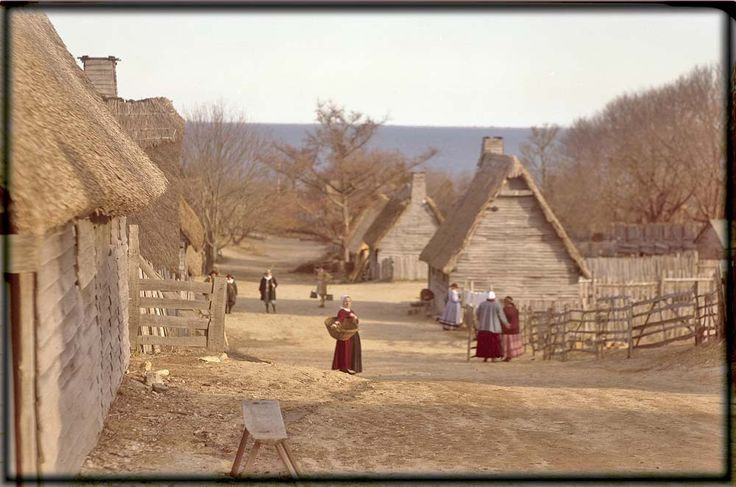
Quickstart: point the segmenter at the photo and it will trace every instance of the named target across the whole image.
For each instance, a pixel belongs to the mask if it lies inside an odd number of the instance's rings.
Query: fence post
[[[628,346],[627,353],[627,358],[631,358],[633,347],[633,304],[627,296],[626,300],[627,304],[627,342]]]
[[[601,358],[601,347],[600,342],[601,328],[600,323],[601,323],[599,311],[597,307],[593,309],[594,313],[594,326],[595,330],[594,339],[594,344],[596,352],[596,358],[599,359]]]
[[[139,273],[140,259],[138,231],[139,229],[138,225],[130,225],[129,229],[128,256],[128,274],[129,300],[128,309],[129,339],[131,352],[137,350],[138,346],[138,335],[140,328],[140,310],[139,301],[140,297],[139,284]]]
[[[565,305],[563,310],[562,319],[562,360],[566,362],[567,356],[567,351],[568,345],[567,334],[568,312],[567,305]]]
[[[703,339],[702,333],[703,331],[703,327],[701,323],[701,318],[700,314],[698,298],[699,292],[699,284],[696,279],[693,286],[694,307],[695,327],[695,344],[696,346],[702,343]]]
[[[717,315],[718,322],[717,327],[717,335],[721,338],[726,337],[725,329],[726,313],[725,291],[724,291],[722,275],[721,276],[720,264],[716,269],[714,276],[716,293]]]
[[[225,346],[224,325],[225,314],[226,286],[226,278],[218,276],[213,279],[210,306],[210,321],[207,333],[207,349],[211,351],[222,352]]]

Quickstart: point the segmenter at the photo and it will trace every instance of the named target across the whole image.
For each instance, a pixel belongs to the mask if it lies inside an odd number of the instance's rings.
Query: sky
[[[232,109],[245,112],[248,121],[263,123],[312,123],[317,102],[329,100],[379,119],[387,115],[389,125],[522,127],[547,123],[568,125],[579,117],[592,115],[616,96],[670,82],[697,65],[722,61],[724,13],[708,8],[691,9],[663,7],[645,10],[546,10],[473,9],[367,11],[345,10],[313,11],[150,11],[52,10],[47,13],[72,55],[115,56],[121,59],[117,70],[119,95],[130,100],[165,95],[182,114],[198,104],[223,101]]]

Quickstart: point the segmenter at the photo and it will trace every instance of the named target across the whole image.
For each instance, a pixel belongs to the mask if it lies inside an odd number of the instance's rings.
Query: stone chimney
[[[412,173],[411,192],[411,200],[420,203],[424,201],[426,197],[426,176],[424,172],[416,172]]]
[[[504,146],[503,137],[494,136],[492,137],[487,136],[482,139],[481,157],[487,154],[504,154]]]
[[[121,60],[113,56],[103,57],[91,57],[86,55],[78,58],[83,62],[83,68],[85,73],[96,89],[98,93],[104,97],[118,97],[117,91],[116,64]]]

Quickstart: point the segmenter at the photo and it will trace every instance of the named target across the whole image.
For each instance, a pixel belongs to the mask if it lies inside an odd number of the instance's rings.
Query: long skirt
[[[480,330],[477,335],[477,340],[476,357],[487,358],[499,358],[503,357],[503,353],[501,339],[501,334],[495,333],[488,331]]]
[[[458,302],[453,302],[449,301],[446,305],[440,318],[439,317],[439,321],[445,329],[453,329],[458,328],[462,321],[462,315],[461,304]]]
[[[332,363],[332,370],[351,370],[355,372],[362,372],[362,352],[360,338],[358,332],[354,336],[347,340],[337,340]]]
[[[504,356],[507,359],[511,359],[519,356],[524,353],[522,338],[520,334],[503,334],[502,337]]]

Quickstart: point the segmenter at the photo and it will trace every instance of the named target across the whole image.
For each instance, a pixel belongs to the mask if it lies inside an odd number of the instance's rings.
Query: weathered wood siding
[[[447,295],[449,287],[449,276],[438,269],[431,267],[428,270],[428,287],[434,294],[434,304],[437,312],[442,312],[445,304],[445,298]]]
[[[89,450],[95,445],[105,417],[128,365],[129,349],[127,326],[127,251],[124,219],[114,219],[104,223],[94,224],[87,220],[67,225],[56,233],[47,236],[41,245],[36,294],[37,326],[37,406],[40,470],[43,474],[77,472]]]
[[[449,277],[449,281],[460,283],[471,280],[492,284],[495,293],[501,296],[510,295],[520,301],[533,300],[576,299],[579,295],[579,272],[550,223],[546,220],[538,203],[528,190],[526,183],[520,178],[512,178],[507,180],[498,197],[486,208]]]
[[[434,215],[426,203],[421,200],[413,199],[399,218],[396,223],[386,234],[377,245],[378,253],[378,264],[375,268],[382,269],[384,260],[393,259],[393,280],[423,280],[428,278],[428,268],[426,263],[419,261],[419,255],[437,230],[438,224]],[[388,277],[380,273],[376,278],[381,279]]]

